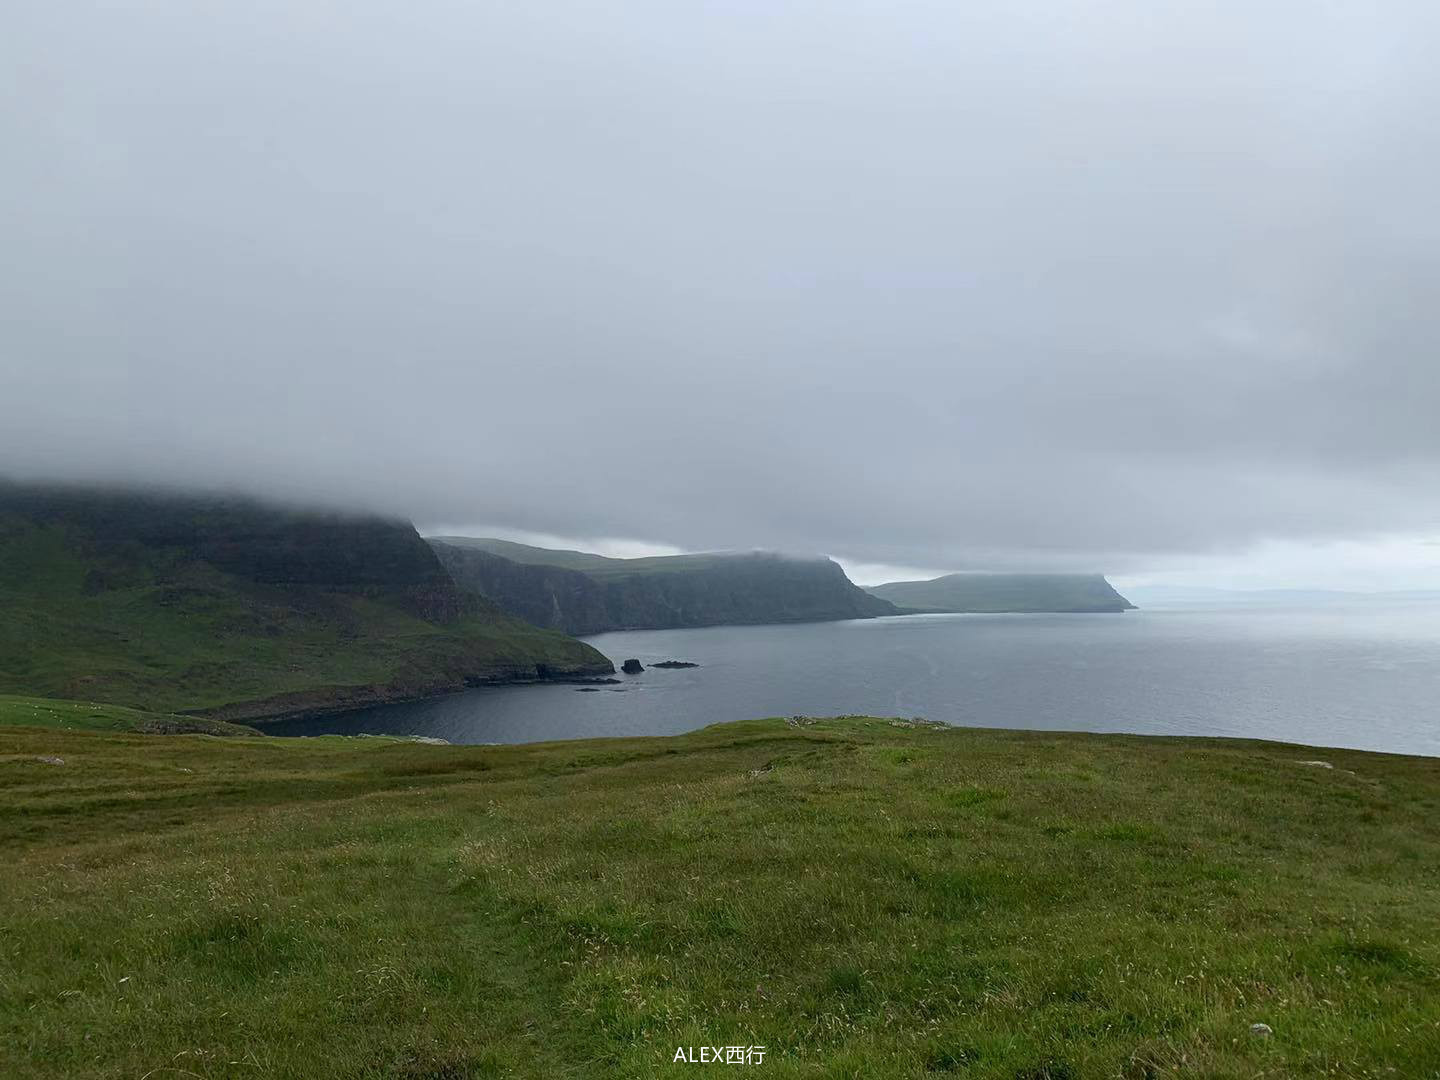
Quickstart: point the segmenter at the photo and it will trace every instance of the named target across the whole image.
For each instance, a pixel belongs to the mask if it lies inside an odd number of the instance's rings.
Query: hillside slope
[[[0,494],[0,691],[102,701],[162,711],[203,711],[233,719],[418,696],[488,681],[609,672],[610,663],[587,645],[522,623],[457,588],[431,550],[407,522],[270,507],[238,499],[5,486]]]
[[[677,736],[511,746],[429,746],[381,738],[219,739],[0,728],[0,927],[0,1076],[22,1080],[110,1078],[608,1078],[708,1076],[918,1078],[1436,1078],[1440,1069],[1440,760],[1256,742],[956,729],[852,718],[750,721]],[[676,1047],[764,1046],[759,1068],[675,1064]]]
[[[850,582],[839,565],[825,558],[802,559],[768,553],[718,553],[617,560],[581,552],[553,551],[503,541],[456,537],[434,537],[429,542],[458,584],[494,601],[502,610],[540,626],[581,634],[617,629],[654,629],[713,625],[819,621],[870,617],[896,613],[891,604],[871,596]]]
[[[1118,612],[1132,609],[1134,605],[1116,591],[1101,574],[956,573],[925,581],[893,582],[866,588],[868,592],[908,611],[993,613],[1010,612]]]

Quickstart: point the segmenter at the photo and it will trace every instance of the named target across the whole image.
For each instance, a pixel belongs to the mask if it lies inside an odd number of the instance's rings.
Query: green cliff
[[[458,587],[408,522],[280,508],[234,498],[0,485],[0,692],[102,701],[169,712],[185,710],[238,719],[420,696],[487,682],[611,672],[610,662],[584,643],[527,625]]]
[[[713,553],[628,559],[614,559],[582,552],[549,550],[499,540],[438,536],[429,542],[458,584],[491,600],[504,610],[537,625],[580,635],[616,629],[641,629],[836,620],[895,614],[895,607],[852,584],[837,563],[825,558],[797,558],[769,553]]]
[[[1121,612],[1135,607],[1100,574],[985,573],[956,573],[925,581],[894,582],[866,588],[869,593],[909,612],[1001,613],[1006,612]]]

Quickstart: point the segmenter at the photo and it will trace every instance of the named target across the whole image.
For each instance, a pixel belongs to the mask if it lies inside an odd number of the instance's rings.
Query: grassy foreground
[[[442,747],[387,740],[164,737],[11,727],[0,729],[0,1072],[5,1077],[555,1077],[764,1074],[780,1077],[1440,1077],[1440,761],[1252,743],[917,728],[853,717],[795,726],[779,719],[728,725],[681,737],[507,747]],[[766,1046],[763,1066],[671,1065],[677,1046]]]

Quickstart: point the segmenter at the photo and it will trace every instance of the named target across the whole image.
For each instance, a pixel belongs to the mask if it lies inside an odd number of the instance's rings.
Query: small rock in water
[[[1250,1030],[1252,1034],[1263,1038],[1272,1036],[1273,1032],[1270,1026],[1264,1023],[1256,1023],[1250,1025]]]
[[[622,672],[629,674],[637,674],[642,672],[644,668],[641,662],[637,659],[632,658],[624,661],[621,667]]]
[[[65,764],[64,759],[58,756],[38,756],[34,759],[38,762],[51,765],[60,766]]]
[[[671,659],[650,665],[655,668],[675,669],[699,667],[698,663]]]

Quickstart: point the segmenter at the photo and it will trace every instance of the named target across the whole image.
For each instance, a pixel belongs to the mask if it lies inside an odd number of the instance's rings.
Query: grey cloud
[[[1433,529],[1440,523],[1440,381],[1433,297],[1439,295],[1440,81],[1428,51],[1440,23],[1433,4],[856,3],[655,3],[474,4],[34,5],[12,15],[0,53],[0,134],[11,151],[0,193],[8,256],[0,270],[1,470],[24,476],[154,479],[364,504],[430,521],[481,521],[558,536],[628,536],[687,548],[773,546],[913,566],[1025,565],[1119,569],[1261,541]]]

